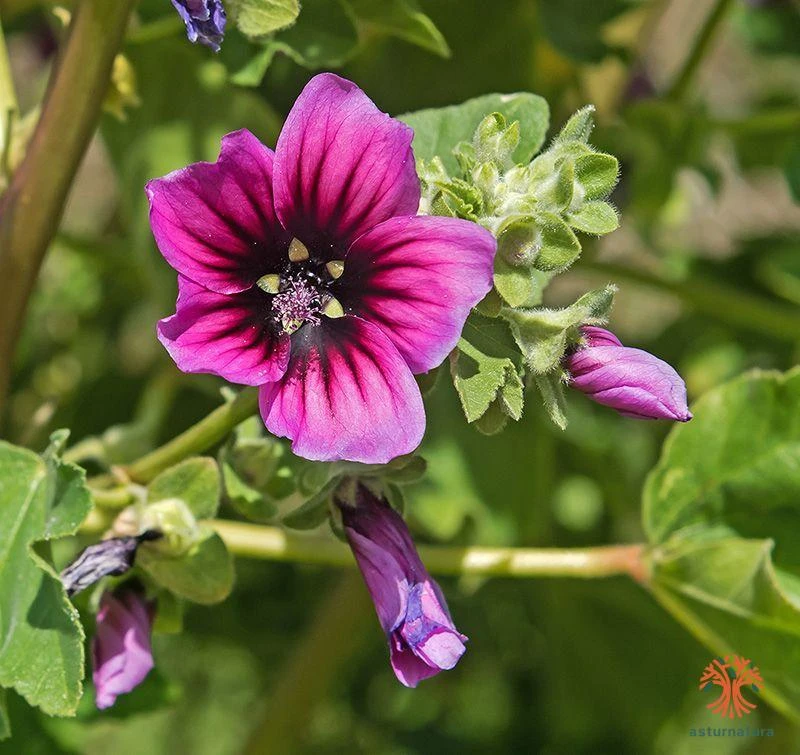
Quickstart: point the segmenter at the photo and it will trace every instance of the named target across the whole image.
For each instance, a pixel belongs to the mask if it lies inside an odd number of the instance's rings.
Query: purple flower
[[[128,693],[141,683],[153,667],[153,662],[150,637],[155,607],[135,588],[124,586],[114,593],[107,592],[103,594],[96,620],[96,633],[92,643],[93,679],[96,690],[96,704],[99,709],[105,709],[113,705],[118,695]]]
[[[614,334],[607,330],[591,326],[583,326],[581,332],[586,344],[570,353],[565,360],[565,366],[570,376],[569,384],[587,395],[596,402],[614,408],[623,415],[640,419],[669,419],[687,422],[693,417],[687,406],[686,387],[680,375],[668,364],[649,353],[635,348],[624,347]]]
[[[337,500],[342,513],[345,533],[374,603],[377,615],[389,641],[391,663],[398,680],[408,687],[414,687],[422,680],[455,666],[464,652],[467,638],[455,628],[440,588],[427,572],[419,557],[404,521],[386,502],[377,498],[360,483],[356,492],[356,506]]]
[[[176,314],[159,322],[159,338],[183,372],[210,372],[236,383],[259,386],[261,414],[270,432],[293,440],[293,452],[310,459],[382,463],[417,448],[426,424],[421,396],[413,375],[437,367],[457,342],[469,311],[491,288],[495,239],[474,223],[452,218],[415,216],[421,192],[411,149],[412,129],[378,110],[355,84],[328,73],[311,79],[291,110],[273,152],[244,130],[224,136],[218,162],[193,165],[147,184],[152,230],[163,256],[180,273]]]
[[[199,42],[218,52],[224,35],[226,20],[226,13],[220,0],[172,0],[173,5],[185,23],[188,39],[193,43]]]

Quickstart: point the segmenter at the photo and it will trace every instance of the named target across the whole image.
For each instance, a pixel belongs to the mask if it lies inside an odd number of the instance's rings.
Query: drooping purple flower
[[[138,548],[141,543],[157,539],[162,536],[159,531],[149,530],[139,535],[110,538],[88,546],[61,572],[60,578],[68,596],[73,596],[107,576],[121,576],[133,567]]]
[[[384,501],[376,497],[367,487],[358,484],[354,505],[338,500],[346,535],[373,601],[380,623],[388,637],[391,663],[397,677],[405,686],[414,687],[422,680],[455,666],[464,652],[467,638],[455,628],[440,587],[430,576],[422,563],[403,519]]]
[[[186,27],[188,39],[193,43],[199,42],[218,52],[223,39],[226,23],[226,13],[221,0],[172,0],[173,5],[181,17]]]
[[[382,463],[415,449],[423,435],[426,417],[414,375],[438,366],[457,342],[469,311],[491,288],[495,239],[474,223],[452,218],[416,216],[421,191],[411,149],[412,129],[378,110],[355,84],[331,74],[319,74],[310,81],[290,111],[273,153],[246,130],[224,136],[218,162],[193,165],[147,184],[152,232],[165,259],[180,273],[176,314],[159,322],[158,336],[182,371],[215,373],[232,382],[260,386],[260,412],[270,432],[293,440],[294,453],[312,459]]]
[[[93,679],[96,691],[96,704],[99,709],[105,709],[113,705],[118,695],[130,692],[143,681],[154,665],[150,637],[155,608],[137,589],[124,585],[118,591],[103,593],[96,621],[96,632],[92,643]]]
[[[569,384],[584,393],[596,402],[613,408],[625,416],[641,419],[665,419],[688,421],[693,417],[688,408],[685,383],[680,376],[670,365],[645,351],[623,346],[614,334],[602,328],[584,325],[581,330],[585,344],[568,354],[564,364],[569,374]]]

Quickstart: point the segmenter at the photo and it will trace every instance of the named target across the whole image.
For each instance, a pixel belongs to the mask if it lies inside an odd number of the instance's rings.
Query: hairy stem
[[[501,577],[560,577],[599,578],[625,574],[639,581],[645,578],[643,561],[644,545],[637,544],[568,549],[546,548],[512,548],[419,546],[421,559],[432,572],[445,575],[471,575]],[[275,527],[220,520],[210,522],[233,553],[239,556],[271,560],[322,564],[332,566],[349,567],[355,565],[350,549],[336,539],[307,535]]]
[[[357,574],[345,574],[319,607],[313,622],[293,649],[268,697],[261,719],[252,734],[245,750],[246,755],[274,755],[297,752],[304,740],[310,718],[315,713],[315,706],[325,695],[340,670],[363,641],[366,633],[375,629],[366,622],[372,610],[366,591]]]
[[[678,100],[682,99],[688,92],[722,22],[733,3],[733,0],[717,0],[699,30],[693,42],[690,50],[681,68],[673,80],[667,92],[667,97]]]
[[[673,294],[695,310],[730,325],[781,340],[795,342],[800,332],[800,311],[795,308],[777,303],[706,278],[694,277],[676,281],[645,271],[625,266],[586,260],[581,269],[606,275],[611,278],[640,284]]]
[[[623,575],[640,582],[647,582],[644,544],[625,544],[582,548],[537,548],[462,546],[419,546],[419,555],[431,572],[442,575],[525,578],[538,577],[568,577],[592,579]],[[231,552],[240,557],[285,562],[303,563],[339,567],[354,567],[355,562],[349,547],[335,538],[284,529],[280,527],[218,519],[206,521],[222,538]],[[79,529],[85,534],[96,534],[108,528],[115,514],[114,509],[123,504],[122,494],[109,496],[107,491],[98,491],[102,497],[94,500],[101,508],[95,508]]]
[[[13,356],[28,301],[46,251],[57,229],[69,189],[96,127],[107,88],[114,58],[120,46],[135,0],[82,0],[75,10],[67,39],[50,80],[40,119],[25,155],[0,203],[0,417],[4,412]]]

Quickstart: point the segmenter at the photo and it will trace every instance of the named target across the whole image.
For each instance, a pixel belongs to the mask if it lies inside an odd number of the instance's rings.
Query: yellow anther
[[[324,306],[322,310],[322,314],[333,319],[343,317],[345,313],[341,304],[335,297],[331,297]]]
[[[309,251],[303,242],[296,238],[293,238],[289,246],[288,253],[290,261],[295,263],[304,261],[310,258]]]
[[[262,290],[271,294],[276,294],[279,292],[280,282],[280,277],[276,274],[267,274],[257,280],[256,285]]]
[[[344,260],[333,260],[326,263],[326,269],[329,274],[331,278],[336,279],[340,278],[344,271]]]

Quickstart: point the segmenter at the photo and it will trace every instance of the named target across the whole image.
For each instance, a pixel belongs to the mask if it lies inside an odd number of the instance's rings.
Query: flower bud
[[[118,695],[130,692],[143,681],[154,665],[151,646],[151,632],[154,615],[154,604],[147,601],[142,593],[136,588],[126,584],[114,593],[108,592],[103,594],[96,620],[96,633],[92,643],[93,679],[96,691],[96,704],[99,709],[105,709],[113,705]]]
[[[670,365],[645,351],[623,346],[614,334],[604,329],[591,326],[582,326],[581,333],[586,343],[567,355],[563,364],[569,374],[569,385],[584,393],[598,403],[615,409],[622,415],[640,419],[665,419],[688,421],[693,417],[688,408],[684,381]]]
[[[378,498],[365,486],[358,483],[352,505],[336,493],[335,499],[341,511],[344,530],[375,606],[376,612],[389,641],[391,663],[398,680],[406,686],[415,687],[421,680],[454,667],[464,652],[467,638],[456,630],[439,586],[429,575],[418,555],[405,522],[385,501]]]

